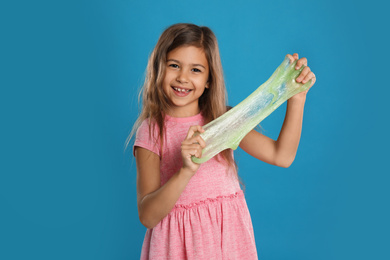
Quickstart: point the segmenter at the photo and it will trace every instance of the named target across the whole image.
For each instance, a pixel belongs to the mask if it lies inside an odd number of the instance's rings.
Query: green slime
[[[286,57],[282,63],[275,71],[269,79],[259,87],[250,95],[244,100],[233,108],[214,120],[203,126],[204,132],[200,134],[207,146],[202,150],[202,155],[200,159],[192,155],[192,161],[199,164],[204,163],[223,150],[230,148],[234,150],[238,147],[242,139],[264,119],[283,103],[291,97],[296,94],[306,90],[310,87],[311,80],[305,84],[299,83],[295,81],[305,66],[297,70],[295,68],[297,60],[291,64],[289,58]]]

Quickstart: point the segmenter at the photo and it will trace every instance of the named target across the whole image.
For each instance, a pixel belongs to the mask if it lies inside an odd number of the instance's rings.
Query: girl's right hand
[[[197,163],[192,162],[191,157],[194,156],[200,158],[202,154],[202,149],[204,149],[206,145],[205,141],[202,139],[200,135],[193,136],[197,132],[203,133],[205,131],[201,126],[197,125],[196,126],[192,126],[190,127],[185,140],[181,143],[181,153],[183,161],[183,165],[182,168],[190,173],[191,177],[194,175],[200,166],[200,164],[195,164]]]

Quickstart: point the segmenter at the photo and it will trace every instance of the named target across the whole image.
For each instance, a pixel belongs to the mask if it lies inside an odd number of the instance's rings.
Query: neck
[[[185,117],[189,117],[194,116],[200,113],[200,109],[196,109],[198,110],[190,111],[185,111],[169,110],[166,114],[172,117],[176,117],[178,118]]]

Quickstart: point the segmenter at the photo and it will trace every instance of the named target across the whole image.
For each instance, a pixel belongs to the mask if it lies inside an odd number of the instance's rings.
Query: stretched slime
[[[275,71],[270,78],[245,99],[233,108],[214,120],[203,126],[204,132],[200,134],[206,143],[205,149],[203,149],[201,158],[192,156],[192,161],[199,164],[204,163],[223,150],[230,148],[235,150],[245,135],[253,129],[265,118],[283,103],[291,97],[296,94],[306,90],[310,87],[311,80],[305,84],[299,83],[295,81],[305,66],[303,66],[298,70],[295,69],[296,61],[290,64],[290,60],[286,57],[282,63]]]

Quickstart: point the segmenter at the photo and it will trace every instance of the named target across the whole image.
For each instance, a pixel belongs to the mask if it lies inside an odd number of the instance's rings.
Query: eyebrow
[[[201,64],[189,64],[192,66],[199,66],[205,68],[203,69],[207,69]],[[173,61],[179,63],[180,63],[180,61],[173,59],[168,59],[167,62],[169,61]]]

